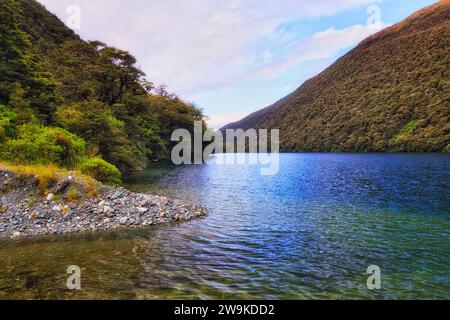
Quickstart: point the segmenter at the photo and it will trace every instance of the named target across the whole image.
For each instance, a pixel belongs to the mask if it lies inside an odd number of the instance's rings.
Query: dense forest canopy
[[[150,160],[169,158],[171,147],[170,136],[173,130],[180,128],[193,129],[193,122],[204,119],[203,112],[193,105],[183,101],[173,94],[169,94],[164,86],[156,88],[136,66],[136,59],[129,53],[97,41],[87,42],[82,40],[35,0],[1,0],[0,8],[0,160],[25,163],[55,163],[62,166],[103,170],[117,175],[117,167],[121,172],[143,169]]]
[[[236,123],[231,124],[222,129],[245,128],[255,128],[280,129],[281,149],[285,151],[354,152],[435,152],[450,152],[450,0],[441,0],[440,2],[417,13],[404,21],[366,39],[354,49],[316,77],[304,83],[299,89],[270,107],[259,111]]]

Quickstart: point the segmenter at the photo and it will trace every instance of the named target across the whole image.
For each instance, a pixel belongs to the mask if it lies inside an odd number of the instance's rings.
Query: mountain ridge
[[[221,129],[280,129],[280,141],[282,151],[343,152],[402,152],[449,151],[450,136],[449,103],[450,74],[449,69],[450,53],[450,1],[445,0],[418,11],[401,22],[380,31],[364,40],[357,46],[316,76],[306,81],[294,92],[274,104],[256,112],[237,122],[229,124]]]

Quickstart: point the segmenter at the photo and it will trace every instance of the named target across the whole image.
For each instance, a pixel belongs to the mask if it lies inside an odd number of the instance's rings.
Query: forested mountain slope
[[[63,167],[80,168],[93,171],[103,169],[110,172],[118,172],[110,162],[123,172],[144,168],[150,160],[169,157],[171,148],[170,135],[174,129],[185,128],[192,130],[194,121],[203,119],[203,113],[194,106],[179,99],[176,95],[168,93],[164,87],[155,87],[136,66],[136,59],[129,53],[97,41],[91,42],[84,41],[35,0],[0,0],[0,161],[30,164],[44,164],[53,163]]]
[[[281,148],[285,151],[338,151],[342,152],[355,151],[359,152],[404,151],[410,152],[449,151],[450,131],[450,0],[445,0],[419,11],[407,19],[368,38],[322,73],[306,82],[294,92],[274,105],[227,126],[222,129],[243,128],[271,128],[280,129]]]

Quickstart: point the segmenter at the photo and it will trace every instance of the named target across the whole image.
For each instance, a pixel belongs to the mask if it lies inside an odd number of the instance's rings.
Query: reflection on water
[[[142,299],[165,298],[265,298],[288,299],[327,298],[443,298],[450,299],[450,262],[448,257],[450,234],[450,155],[379,155],[285,154],[281,156],[280,173],[275,176],[260,176],[258,166],[224,166],[210,165],[170,168],[160,165],[129,180],[129,186],[135,190],[157,192],[203,204],[211,212],[207,218],[183,224],[141,230],[0,242],[0,298],[133,298]],[[76,264],[82,268],[82,291],[70,292],[65,289],[67,266]],[[369,291],[366,287],[366,268],[374,263],[382,269],[382,291]]]

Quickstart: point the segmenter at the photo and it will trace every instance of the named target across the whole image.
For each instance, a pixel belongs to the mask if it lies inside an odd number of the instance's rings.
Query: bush
[[[79,170],[84,174],[88,175],[100,182],[111,185],[116,185],[116,186],[121,184],[121,174],[117,167],[113,165],[98,157],[88,158],[83,159],[83,160],[79,166]]]
[[[16,137],[5,141],[0,147],[0,158],[7,161],[13,161],[14,163],[29,164],[46,164],[53,163],[62,166],[73,166],[85,155],[85,144],[84,140],[69,132],[64,129],[44,126],[35,124],[25,124],[18,127]]]
[[[9,108],[5,106],[0,104],[0,143],[3,143],[6,139],[14,134],[14,122],[17,116],[15,112]]]
[[[84,138],[91,148],[93,147],[98,149],[101,156],[111,163],[113,163],[124,171],[134,168],[135,169],[145,166],[146,158],[135,152],[132,141],[130,141],[125,130],[125,123],[114,116],[113,112],[110,107],[99,101],[90,100],[66,106],[60,106],[55,114],[55,118],[58,125]]]

